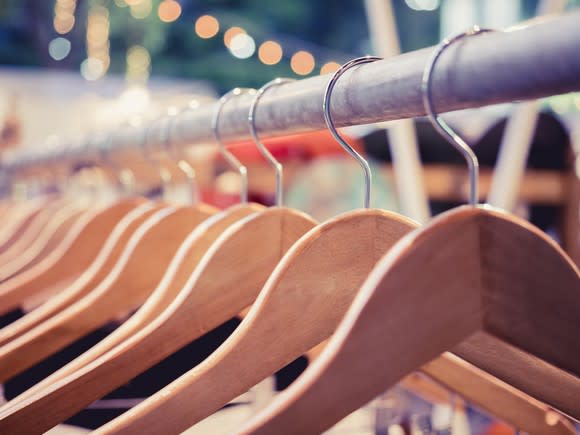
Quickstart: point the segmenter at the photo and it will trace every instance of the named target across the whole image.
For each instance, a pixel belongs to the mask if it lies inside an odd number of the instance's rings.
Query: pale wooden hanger
[[[41,381],[8,403],[11,406],[24,398],[29,397],[49,385],[81,368],[124,341],[151,322],[157,315],[161,314],[176,297],[184,286],[192,270],[212,244],[230,225],[249,215],[264,209],[263,205],[243,202],[213,216],[202,223],[185,239],[156,289],[135,314],[100,342],[68,364]],[[240,174],[242,179],[247,173],[247,169],[222,144],[218,132],[215,139],[219,142],[222,154]],[[190,183],[192,199],[197,198],[194,171],[184,159],[178,163],[183,168]],[[165,124],[165,143],[169,149],[170,143],[169,138],[170,120]],[[242,182],[240,196],[243,200],[247,200],[247,183]],[[214,122],[216,132],[219,119],[219,111]],[[226,95],[218,108],[221,108],[227,99]]]
[[[84,214],[80,220],[75,223],[68,234],[55,250],[34,267],[4,283],[0,284],[0,314],[16,308],[42,290],[56,285],[60,282],[69,280],[83,272],[95,259],[105,242],[107,237],[114,227],[126,214],[145,201],[144,199],[134,198],[120,201],[110,206]]]
[[[150,398],[100,429],[99,433],[140,433],[146,426],[149,433],[164,431],[175,433],[182,431],[214,412],[234,398],[310,349],[328,336],[366,277],[383,252],[402,236],[414,228],[417,224],[402,216],[387,211],[368,209],[370,197],[370,174],[367,162],[343,140],[334,127],[330,114],[330,97],[334,84],[348,68],[377,59],[365,57],[347,63],[332,78],[325,93],[324,108],[327,125],[337,140],[361,165],[365,171],[365,209],[346,213],[316,227],[301,237],[285,255],[269,278],[246,317],[230,337],[208,359]],[[251,119],[260,95],[271,86],[272,82],[260,90],[251,107]],[[153,422],[161,415],[165,415],[162,421]]]
[[[104,280],[92,291],[53,317],[0,348],[0,382],[10,378],[97,328],[120,316],[136,308],[143,302],[159,281],[182,240],[200,223],[217,211],[204,203],[190,207],[160,210],[148,219],[130,239],[118,262]],[[147,129],[143,139],[144,149],[147,143]]]
[[[114,267],[130,238],[144,221],[155,212],[164,207],[163,205],[154,205],[150,203],[144,203],[132,210],[124,217],[119,222],[114,228],[97,257],[87,270],[80,275],[76,280],[43,304],[0,330],[0,347],[53,316],[88,293],[98,285]]]
[[[27,229],[34,221],[36,216],[56,198],[50,197],[42,197],[12,204],[2,217],[3,225],[0,229],[0,259],[4,252],[21,238]]]
[[[252,303],[270,274],[286,251],[305,233],[315,225],[315,221],[306,215],[293,209],[277,206],[249,215],[230,226],[216,239],[196,266],[177,296],[166,309],[144,328],[102,356],[63,379],[52,384],[38,393],[0,411],[0,433],[6,428],[25,431],[43,431],[59,423],[102,396],[106,394],[205,333],[230,319]],[[222,102],[231,95],[239,95],[241,90],[234,90],[222,97]],[[36,412],[50,408],[50,413]],[[217,113],[222,103],[215,107]],[[36,415],[32,419],[24,415]]]
[[[574,302],[580,290],[579,271],[561,249],[542,232],[525,221],[489,208],[474,206],[477,200],[477,160],[465,142],[434,114],[430,91],[431,75],[436,59],[450,43],[472,33],[468,32],[443,43],[426,68],[423,84],[425,105],[432,123],[463,153],[470,165],[471,188],[470,205],[440,215],[428,225],[410,234],[398,243],[375,267],[337,330],[320,356],[297,381],[239,432],[245,434],[320,433],[406,375],[462,342],[469,343],[478,331],[492,344],[491,351],[501,351],[501,347],[493,349],[493,345],[505,342],[528,353],[531,359],[560,367],[560,374],[570,371],[564,396],[577,398],[580,390],[577,340],[568,331],[580,331],[580,313]],[[521,371],[519,390],[526,391],[523,379],[530,374],[506,355],[491,356],[494,361]],[[570,308],[557,312],[549,307],[548,301]],[[563,410],[568,412],[579,404],[572,399]],[[488,371],[501,379],[495,370]]]
[[[69,229],[78,219],[86,207],[82,207],[79,203],[73,202],[72,203],[58,206],[51,210],[47,209],[43,215],[47,219],[36,219],[41,229],[25,248],[11,259],[3,263],[0,269],[0,281],[3,282],[23,271],[28,269],[36,264],[48,255],[65,237]],[[21,238],[21,242],[28,242]]]

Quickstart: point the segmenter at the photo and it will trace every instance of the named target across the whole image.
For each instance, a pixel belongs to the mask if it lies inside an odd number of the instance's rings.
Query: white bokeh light
[[[55,60],[58,61],[65,59],[71,51],[71,43],[68,39],[61,37],[57,37],[50,41],[48,48],[49,55]]]
[[[105,69],[103,63],[100,59],[90,57],[81,62],[80,70],[81,74],[86,80],[91,81],[97,80],[103,76],[105,72]]]
[[[255,42],[253,38],[247,34],[242,33],[233,37],[230,44],[229,49],[232,55],[240,59],[245,59],[250,57],[254,54],[256,47]]]

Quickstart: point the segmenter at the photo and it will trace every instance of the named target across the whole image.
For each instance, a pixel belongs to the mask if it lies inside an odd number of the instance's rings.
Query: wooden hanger
[[[96,360],[63,379],[47,387],[37,394],[0,411],[0,433],[6,428],[37,431],[47,430],[163,359],[205,333],[230,319],[253,302],[269,275],[286,251],[305,233],[315,225],[315,221],[303,213],[283,207],[272,207],[246,217],[231,225],[210,247],[169,306],[143,329]],[[221,98],[216,114],[230,95],[239,95],[240,90],[236,89]],[[42,413],[42,419],[37,412],[48,407],[53,410],[48,414]],[[58,397],[58,409],[54,408],[54,397]],[[26,418],[31,412],[37,416],[31,420]],[[214,116],[215,125],[219,116]]]
[[[112,269],[118,260],[129,239],[149,216],[164,206],[150,203],[144,203],[124,216],[114,228],[97,257],[87,270],[83,273],[72,283],[39,307],[28,313],[0,330],[0,346],[21,335],[69,306],[94,289],[106,276]]]
[[[3,225],[0,229],[0,263],[3,253],[21,238],[29,226],[34,222],[35,218],[48,204],[53,198],[43,198],[45,197],[25,201],[22,203],[14,203],[2,218]]]
[[[320,356],[297,381],[239,432],[245,434],[320,433],[406,375],[462,342],[469,343],[479,332],[491,346],[487,351],[493,351],[489,359],[520,371],[518,389],[527,392],[525,377],[531,374],[508,354],[501,355],[502,342],[540,362],[559,368],[560,374],[569,376],[561,397],[573,399],[559,408],[573,416],[580,391],[579,343],[572,331],[580,331],[580,310],[574,302],[580,290],[580,272],[559,247],[541,231],[524,221],[489,208],[469,206],[461,207],[441,215],[430,224],[405,237],[377,264],[337,330]],[[446,124],[434,114],[430,83],[434,64],[445,48],[454,41],[474,33],[468,32],[443,42],[427,66],[423,81],[424,101],[429,118],[439,132],[463,153],[469,164],[471,181],[470,202],[473,206],[477,199],[477,160],[468,145]],[[547,378],[540,368],[537,373],[545,382]],[[500,372],[491,370],[491,374],[501,379]],[[549,396],[539,398],[550,405]]]
[[[4,406],[12,406],[25,398],[32,397],[44,388],[62,379],[80,369],[123,342],[144,328],[166,309],[177,296],[186,283],[193,266],[197,264],[213,243],[229,226],[243,218],[264,209],[262,205],[249,203],[236,205],[222,212],[218,213],[199,225],[184,241],[169,267],[161,282],[136,313],[101,341],[66,365],[10,401]]]
[[[545,311],[546,289],[555,284],[559,290],[550,295],[560,302],[572,304],[580,290],[578,271],[559,248],[538,230],[514,217],[473,207],[463,207],[437,217],[428,225],[404,238],[377,264],[337,330],[320,356],[292,386],[278,396],[271,405],[248,424],[240,433],[320,433],[410,373],[481,329],[509,341],[551,349],[556,341],[562,344],[563,357],[570,359],[579,346],[554,325],[578,327],[579,316]]]
[[[164,209],[157,212],[146,221],[132,237],[116,265],[110,273],[91,293],[51,318],[0,348],[0,383],[23,371],[69,344],[120,316],[138,307],[158,283],[182,240],[201,222],[214,213],[214,209],[204,204],[193,207],[185,207],[177,209]]]
[[[46,220],[37,218],[37,221],[40,226],[40,231],[35,236],[33,240],[20,252],[11,259],[2,264],[0,271],[0,281],[4,282],[10,278],[23,271],[28,269],[43,259],[63,240],[70,228],[79,217],[83,210],[79,203],[72,202],[72,203],[61,206],[52,210],[46,210]],[[21,242],[25,242],[23,238]]]
[[[56,249],[39,264],[7,282],[0,284],[0,314],[15,309],[38,292],[56,285],[61,282],[77,276],[84,271],[95,259],[105,242],[107,237],[116,225],[126,214],[146,200],[138,198],[133,198],[120,201],[103,209],[96,210],[84,215],[71,229],[68,235]]]
[[[28,225],[22,229],[22,233],[0,256],[0,273],[3,267],[13,261],[17,260],[35,241],[46,227],[48,223],[65,203],[62,198],[49,203],[43,208],[38,210],[30,220]]]

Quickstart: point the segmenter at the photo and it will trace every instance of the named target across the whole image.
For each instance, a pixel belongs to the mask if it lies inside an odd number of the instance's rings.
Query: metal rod
[[[520,100],[534,99],[580,90],[580,11],[555,18],[549,18],[517,27],[505,32],[496,32],[467,39],[449,48],[442,56],[433,77],[434,101],[438,113]],[[334,90],[331,109],[335,123],[338,127],[422,116],[425,114],[422,102],[421,79],[425,64],[433,49],[429,48],[354,68],[345,74]],[[274,136],[325,129],[322,103],[328,76],[316,76],[273,89],[265,95],[256,111],[255,122],[262,137]],[[176,119],[170,132],[172,143],[183,145],[215,142],[211,122],[214,106],[209,106],[185,112]],[[252,101],[252,96],[242,96],[223,109],[221,135],[228,143],[250,139],[246,117]],[[138,148],[140,135],[135,129],[123,129],[114,134],[111,147]],[[22,153],[15,153],[4,158],[3,167],[9,169],[21,159]],[[163,147],[159,132],[151,131],[151,146]],[[71,159],[84,155],[86,148],[81,144],[69,154]],[[40,151],[35,161],[43,161]]]

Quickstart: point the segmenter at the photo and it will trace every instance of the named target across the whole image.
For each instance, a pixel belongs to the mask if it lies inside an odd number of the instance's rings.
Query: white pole
[[[421,223],[425,223],[430,217],[428,202],[424,185],[416,135],[412,119],[395,121],[387,131],[389,139],[399,199],[402,213]],[[372,44],[375,52],[380,56],[387,58],[400,54],[400,47],[395,19],[391,0],[365,0],[365,5]]]
[[[501,144],[487,201],[491,205],[513,212],[516,208],[519,189],[525,171],[528,155],[535,130],[538,116],[539,104],[538,100],[521,103],[514,107],[512,114],[507,121]],[[560,13],[564,10],[567,0],[543,0],[538,4],[537,15]]]

